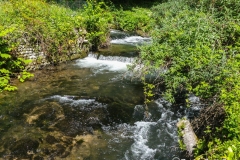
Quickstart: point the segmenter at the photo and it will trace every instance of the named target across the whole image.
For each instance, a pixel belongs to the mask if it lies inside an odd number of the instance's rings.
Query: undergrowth
[[[14,90],[17,88],[10,85],[11,78],[18,77],[21,82],[33,75],[25,71],[25,65],[31,61],[20,58],[18,54],[19,50],[19,46],[24,46],[24,48],[32,48],[36,56],[44,55],[51,64],[56,65],[65,59],[70,57],[74,53],[82,53],[81,47],[86,38],[91,45],[93,50],[95,51],[102,47],[107,47],[109,44],[110,28],[120,29],[126,31],[133,31],[140,30],[144,33],[149,31],[148,22],[149,24],[149,10],[136,8],[131,11],[118,10],[112,5],[106,5],[105,3],[94,0],[89,0],[85,3],[82,3],[80,8],[74,8],[74,10],[68,8],[66,4],[60,5],[51,0],[52,1],[38,0],[12,0],[8,1],[0,1],[0,56],[1,60],[0,67],[1,79],[0,86],[0,90]]]
[[[195,153],[196,159],[206,158],[211,159],[239,159],[240,144],[240,81],[239,83],[240,75],[239,73],[240,69],[240,32],[239,9],[240,1],[233,0],[229,1],[214,1],[206,0],[202,1],[198,0],[193,1],[183,0],[178,1],[174,0],[152,7],[152,18],[155,22],[152,34],[153,43],[145,46],[140,47],[141,51],[140,58],[136,61],[135,65],[144,65],[143,69],[139,70],[142,74],[142,79],[149,75],[155,75],[155,80],[151,83],[158,84],[164,84],[166,90],[164,91],[163,96],[171,102],[176,101],[174,96],[178,93],[185,93],[186,100],[189,94],[193,94],[198,96],[210,106],[214,106],[220,103],[226,113],[226,117],[221,127],[211,130],[211,128],[204,132],[212,136],[206,139],[203,137],[200,141]]]

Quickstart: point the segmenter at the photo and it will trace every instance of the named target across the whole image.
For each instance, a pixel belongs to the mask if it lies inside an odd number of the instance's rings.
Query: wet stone
[[[26,118],[26,121],[30,124],[34,124],[38,127],[39,127],[44,130],[48,130],[50,129],[49,127],[53,124],[57,122],[55,121],[59,121],[57,120],[64,117],[64,115],[62,113],[62,108],[56,103],[54,102],[48,103],[50,104],[35,107],[29,114],[25,114]]]
[[[35,156],[33,160],[44,160],[44,158],[40,156],[36,156],[36,158]]]
[[[26,157],[24,156],[29,157],[30,153],[29,155],[30,151],[32,153],[36,152],[36,150],[39,146],[39,142],[38,141],[27,138],[26,139],[22,139],[17,141],[16,143],[15,141],[15,145],[10,147],[9,149],[10,149],[12,155],[16,155],[18,156],[20,155]]]
[[[97,101],[101,103],[106,103],[106,104],[114,102],[114,99],[110,97],[97,97],[96,100]]]
[[[6,141],[3,139],[1,139],[1,141],[4,145],[2,146],[5,148],[10,148],[14,146],[16,141],[18,141],[16,139],[11,137],[12,138],[10,138]]]
[[[101,123],[98,118],[94,117],[90,117],[87,121],[87,122],[91,127],[96,128],[100,128],[101,127]]]
[[[86,127],[86,131],[89,133],[93,134],[94,132],[94,131],[92,127]]]
[[[110,118],[115,122],[120,123],[126,123],[130,121],[131,121],[134,110],[134,107],[128,106],[128,105],[115,102],[110,104],[109,104],[107,108],[107,109],[109,113]]]
[[[48,148],[44,148],[42,149],[44,154],[47,155],[51,154],[50,153],[49,149]]]
[[[65,158],[71,153],[69,151],[65,151],[61,156],[60,158]]]
[[[56,155],[60,155],[59,156],[63,155],[64,151],[65,151],[65,147],[63,146],[64,145],[58,144],[56,146],[57,150],[56,148]]]
[[[107,112],[106,108],[101,108],[97,109],[93,110],[95,111],[90,112],[87,114],[85,120],[86,118],[86,124],[89,126],[94,127],[92,128],[97,129],[101,128],[102,124],[107,124],[109,123],[109,119],[108,114],[109,116],[108,110]]]
[[[46,141],[47,143],[51,144],[58,143],[58,141],[54,136],[48,135],[47,134]]]
[[[83,134],[84,130],[81,122],[76,121],[73,119],[71,120],[65,119],[61,121],[57,124],[54,126],[56,127],[64,133],[65,135],[70,136],[75,136],[79,134]]]

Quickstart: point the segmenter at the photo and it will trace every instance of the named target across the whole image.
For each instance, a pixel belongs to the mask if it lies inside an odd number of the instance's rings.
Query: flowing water
[[[146,114],[143,103],[143,87],[140,81],[131,79],[131,73],[127,71],[127,65],[131,64],[138,53],[136,46],[146,42],[147,43],[151,42],[151,39],[138,36],[127,35],[117,31],[112,31],[112,45],[109,49],[102,50],[98,53],[89,53],[88,57],[61,65],[55,68],[50,68],[36,72],[35,77],[29,81],[18,85],[19,88],[17,92],[1,94],[0,101],[0,159],[38,159],[103,160],[170,160],[177,157],[181,158],[181,152],[178,146],[178,141],[176,123],[183,115],[180,107],[174,107],[168,102],[160,98],[149,104],[149,112]]]

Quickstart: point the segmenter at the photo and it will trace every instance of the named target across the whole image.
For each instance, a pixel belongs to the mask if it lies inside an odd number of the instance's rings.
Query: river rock
[[[74,120],[75,119],[65,119],[61,121],[56,124],[55,127],[59,129],[61,131],[67,136],[76,136],[78,134],[83,134],[84,132],[84,127],[82,123],[82,122]]]
[[[46,140],[47,143],[52,144],[59,142],[58,141],[55,137],[51,135],[47,135]]]
[[[26,139],[21,139],[15,142],[13,146],[10,146],[10,150],[12,155],[19,155],[17,156],[24,155],[29,155],[34,154],[34,153],[38,147],[39,146],[39,142],[35,140],[33,140],[29,138],[24,138]]]
[[[128,106],[128,105],[116,102],[112,102],[114,103],[108,104],[107,109],[109,113],[109,117],[115,122],[126,123],[130,121],[131,121],[134,110],[134,107]]]

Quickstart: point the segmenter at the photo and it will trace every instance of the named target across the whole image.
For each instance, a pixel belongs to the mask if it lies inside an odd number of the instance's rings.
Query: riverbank
[[[110,28],[120,29],[127,31],[141,31],[142,35],[149,31],[148,23],[150,18],[148,10],[139,8],[134,9],[130,11],[117,10],[108,6],[103,2],[99,3],[90,1],[84,4],[79,8],[74,10],[52,2],[47,3],[47,2],[35,0],[29,1],[0,1],[0,15],[1,19],[0,30],[0,42],[1,46],[0,51],[0,60],[3,62],[0,67],[4,69],[0,70],[1,77],[0,90],[6,90],[10,91],[18,89],[10,84],[12,78],[17,78],[22,82],[33,76],[28,70],[40,69],[46,65],[56,65],[61,62],[77,58],[84,57],[89,50],[97,51],[101,47],[103,48],[109,46],[109,38]]]
[[[227,159],[239,159],[240,143],[240,111],[239,72],[240,68],[239,61],[240,54],[239,47],[239,42],[240,24],[239,19],[240,5],[239,1],[209,1],[211,0],[198,1],[182,0],[178,1],[173,0],[154,6],[152,9],[155,26],[152,36],[153,41],[150,45],[141,47],[140,59],[135,66],[145,66],[145,68],[139,70],[140,74],[144,80],[150,74],[157,75],[146,90],[147,98],[151,100],[151,89],[162,85],[165,87],[160,94],[169,101],[177,104],[180,103],[187,108],[193,104],[188,99],[190,95],[195,95],[204,103],[205,107],[195,120],[192,121],[194,131],[200,139],[197,144],[195,150],[194,155],[196,159],[222,159],[223,157]]]

